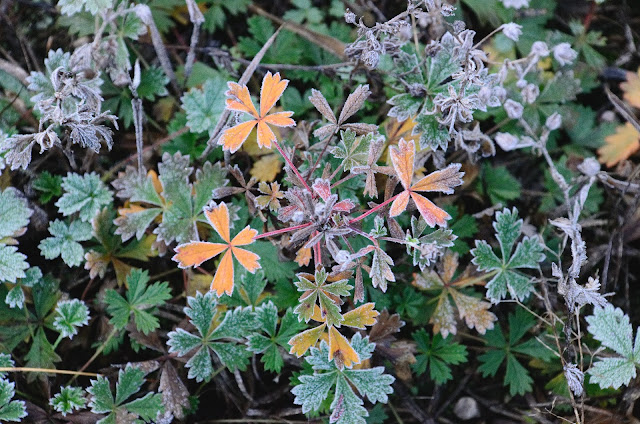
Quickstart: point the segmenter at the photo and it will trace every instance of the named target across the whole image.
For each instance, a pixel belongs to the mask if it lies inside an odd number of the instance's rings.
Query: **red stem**
[[[348,224],[352,224],[359,221],[376,212],[382,208],[396,199],[399,195],[403,193],[404,192],[401,192],[392,197],[388,199],[382,203],[376,206],[370,210],[357,217],[350,220]]]
[[[300,180],[306,189],[313,195],[313,192],[307,183],[291,160],[285,153],[281,147],[278,143],[277,140],[272,141],[281,155],[295,174]]]
[[[308,222],[310,223],[306,223],[295,226],[272,231],[261,234],[256,235],[253,239],[253,240],[257,240],[263,238],[272,236],[288,232],[297,230],[311,225],[312,223]]]

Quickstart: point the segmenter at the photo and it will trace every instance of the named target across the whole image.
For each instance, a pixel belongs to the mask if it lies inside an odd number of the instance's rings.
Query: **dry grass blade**
[[[636,130],[640,132],[640,123],[635,116],[635,115],[627,105],[626,103],[625,103],[609,89],[608,85],[605,85],[604,89],[607,96],[616,109]]]

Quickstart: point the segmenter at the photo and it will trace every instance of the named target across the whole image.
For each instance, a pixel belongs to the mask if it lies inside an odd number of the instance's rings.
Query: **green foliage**
[[[138,418],[146,423],[155,421],[157,416],[162,414],[164,410],[162,395],[151,392],[142,397],[126,402],[132,396],[139,392],[144,382],[145,372],[128,364],[125,369],[119,371],[115,397],[112,393],[109,381],[106,377],[100,376],[95,380],[91,380],[91,386],[87,390],[90,394],[90,401],[88,405],[92,412],[99,414],[108,414],[105,418],[99,419],[98,424],[114,424],[120,421],[117,417],[125,415],[134,420]]]
[[[63,195],[55,204],[64,216],[68,216],[77,212],[81,221],[88,222],[102,209],[102,207],[111,203],[113,199],[112,194],[101,180],[98,174],[93,173],[81,175],[73,173],[69,173],[62,180],[62,187],[65,191]]]
[[[321,404],[329,395],[330,390],[335,387],[334,392],[334,399],[331,404],[332,413],[331,418],[332,422],[344,424],[353,424],[366,423],[367,411],[363,406],[362,398],[366,397],[372,403],[381,402],[385,404],[388,400],[388,395],[393,392],[391,385],[396,379],[392,376],[384,373],[384,367],[377,367],[366,369],[342,369],[336,366],[335,362],[327,360],[329,348],[326,342],[322,341],[319,348],[312,347],[306,360],[313,368],[313,375],[303,375],[299,377],[300,384],[296,385],[291,391],[295,396],[294,403],[302,406],[302,412],[307,413],[317,410]],[[369,359],[376,345],[369,343],[368,337],[362,338],[361,333],[356,333],[351,340],[351,344],[362,360]],[[353,387],[357,390],[359,396],[354,392]]]
[[[158,328],[160,324],[157,317],[153,316],[157,306],[163,305],[165,301],[171,298],[171,292],[167,282],[160,282],[149,284],[149,275],[147,270],[132,269],[127,278],[127,284],[126,297],[121,296],[118,292],[112,289],[107,290],[105,294],[105,302],[107,305],[107,310],[112,317],[109,322],[117,329],[120,330],[124,329],[129,322],[133,322],[137,330],[146,334]]]
[[[18,191],[13,188],[8,188],[0,192],[0,244],[8,244],[12,241],[14,237],[17,237],[23,233],[33,212],[27,205],[26,200],[20,196]]]
[[[437,384],[443,384],[453,378],[450,365],[456,365],[467,362],[467,350],[465,346],[458,343],[452,343],[453,338],[450,334],[447,338],[443,338],[441,334],[437,334],[431,339],[429,335],[424,329],[421,329],[413,334],[413,338],[416,342],[416,347],[419,354],[416,357],[416,362],[411,366],[418,375],[424,374],[428,367],[430,379]]]
[[[68,224],[63,221],[57,219],[49,224],[49,231],[52,236],[42,240],[38,247],[45,258],[51,260],[60,256],[68,266],[73,267],[80,265],[83,262],[85,253],[83,247],[79,242],[89,240],[92,236],[92,228],[89,223],[76,220]]]
[[[53,327],[59,332],[62,337],[66,337],[71,338],[79,332],[77,328],[88,324],[89,316],[89,310],[85,303],[78,299],[73,299],[59,302],[56,308],[56,316],[53,322]]]
[[[195,297],[188,297],[187,302],[188,306],[184,311],[199,334],[193,334],[180,328],[168,334],[169,339],[167,343],[170,353],[176,352],[180,356],[184,356],[194,350],[197,350],[185,365],[189,369],[188,378],[192,378],[199,382],[210,379],[214,371],[212,362],[211,351],[215,354],[220,362],[231,370],[246,370],[248,359],[251,354],[241,342],[244,337],[256,328],[256,320],[250,308],[238,308],[227,311],[220,322],[217,317],[218,313],[216,297],[211,291],[204,295],[198,292]]]
[[[316,270],[314,277],[307,274],[297,274],[298,280],[294,282],[298,290],[302,293],[299,305],[293,311],[298,315],[300,320],[307,322],[311,319],[317,302],[325,318],[328,326],[340,325],[344,319],[340,313],[340,307],[336,303],[335,298],[349,295],[349,291],[353,288],[346,279],[342,279],[331,282],[327,281],[329,276],[324,268]]]
[[[227,88],[227,83],[228,77],[221,73],[215,73],[212,78],[207,79],[202,88],[193,88],[181,98],[182,106],[186,113],[187,119],[187,124],[192,132],[197,133],[208,132],[210,137],[226,107],[226,98],[224,94]]]
[[[532,390],[533,381],[528,370],[521,364],[516,355],[524,355],[545,361],[549,361],[554,356],[553,351],[544,346],[537,338],[531,338],[521,342],[523,338],[536,323],[535,319],[522,308],[517,308],[515,313],[509,315],[508,323],[509,323],[508,337],[507,339],[499,325],[492,330],[486,332],[485,338],[489,351],[477,357],[481,364],[478,369],[484,377],[496,375],[502,364],[506,362],[506,370],[503,380],[503,385],[508,386],[511,396],[518,394],[522,395]]]
[[[59,0],[57,5],[61,7],[61,13],[68,15],[72,15],[85,10],[89,12],[93,15],[95,15],[104,10],[111,8],[113,4],[113,0]]]
[[[0,378],[0,421],[18,422],[22,422],[22,418],[26,417],[27,415],[25,402],[20,400],[12,400],[15,394],[15,384],[3,378]]]
[[[483,167],[482,178],[479,182],[477,187],[479,194],[486,194],[489,198],[492,204],[504,204],[512,200],[519,198],[521,193],[521,183],[503,166],[494,167],[485,164]]]
[[[296,315],[289,308],[282,318],[278,329],[278,309],[274,303],[270,301],[261,305],[255,312],[255,316],[259,326],[259,332],[248,335],[248,349],[252,352],[262,354],[261,360],[266,370],[278,373],[282,370],[284,362],[280,348],[289,349],[288,341],[295,335],[301,332],[306,326],[300,323]]]
[[[632,378],[636,377],[636,368],[640,368],[640,328],[636,333],[635,344],[633,340],[633,330],[628,317],[620,308],[616,308],[608,303],[605,308],[595,307],[593,315],[586,318],[589,325],[587,329],[596,340],[600,341],[602,346],[612,350],[620,356],[613,357],[605,357],[594,363],[588,371],[591,377],[590,382],[598,385],[602,388],[610,387],[617,389],[623,385],[628,385]]]
[[[66,386],[61,388],[59,393],[55,394],[49,401],[49,403],[53,408],[64,416],[74,412],[74,410],[79,410],[84,409],[87,401],[81,388],[72,386]]]
[[[140,176],[136,168],[130,167],[113,182],[118,197],[141,205],[140,210],[129,211],[115,221],[118,228],[115,234],[120,234],[124,242],[134,236],[140,240],[157,217],[161,215],[161,222],[154,231],[159,241],[184,243],[197,239],[196,222],[206,222],[202,209],[210,200],[212,190],[227,185],[225,173],[219,163],[213,165],[206,163],[195,172],[195,180],[193,184],[188,181],[193,172],[193,168],[189,167],[189,156],[184,156],[179,153],[172,155],[165,153],[161,162],[158,166],[159,172],[158,178],[162,189],[161,193],[155,192],[153,175]]]
[[[501,212],[497,212],[495,221],[493,225],[500,246],[501,258],[495,255],[492,248],[486,241],[476,240],[476,247],[470,251],[473,256],[472,262],[482,271],[495,272],[495,276],[487,283],[487,297],[496,303],[505,298],[508,292],[511,297],[523,301],[533,289],[531,282],[532,278],[522,273],[517,269],[538,269],[538,263],[544,260],[543,246],[536,237],[524,237],[516,246],[514,252],[513,248],[515,243],[520,236],[523,220],[518,218],[518,212],[516,208],[510,210],[506,208]]]
[[[47,171],[42,171],[35,180],[34,178],[32,185],[34,189],[42,193],[39,197],[39,201],[44,204],[49,202],[55,197],[60,197],[62,194],[62,177],[59,175],[53,175]]]

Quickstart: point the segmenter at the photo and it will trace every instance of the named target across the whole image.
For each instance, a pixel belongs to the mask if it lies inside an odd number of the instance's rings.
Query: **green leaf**
[[[256,322],[250,307],[244,308],[238,308],[227,311],[219,325],[216,328],[217,300],[213,292],[208,292],[204,295],[198,292],[195,297],[188,297],[185,312],[199,334],[192,334],[180,328],[168,334],[169,339],[167,343],[170,353],[176,352],[179,356],[183,356],[194,350],[197,350],[185,365],[189,369],[188,378],[194,378],[198,382],[208,380],[213,372],[213,366],[211,356],[211,351],[215,354],[223,365],[232,370],[245,370],[251,354],[241,342],[245,335],[256,327]],[[215,342],[219,340],[224,342]]]
[[[33,188],[41,193],[39,197],[39,201],[44,204],[48,203],[50,201],[55,197],[60,197],[62,194],[62,177],[59,175],[52,175],[47,171],[43,171],[33,180],[32,185]]]
[[[492,204],[506,203],[510,200],[516,199],[520,197],[521,187],[520,182],[512,176],[504,166],[492,167],[485,164],[482,171],[482,177],[479,181],[477,188],[479,193],[488,195]]]
[[[602,388],[612,387],[616,389],[623,385],[628,385],[632,378],[636,378],[636,368],[640,366],[640,329],[636,331],[635,346],[633,339],[633,330],[628,316],[619,308],[614,308],[612,304],[607,304],[605,308],[596,307],[592,316],[587,317],[588,326],[587,331],[605,347],[617,353],[620,356],[613,358],[605,358],[596,363],[587,371],[591,376],[591,383],[597,384]]]
[[[111,391],[110,384],[107,378],[100,376],[95,380],[91,380],[91,386],[86,390],[91,394],[89,405],[93,413],[109,414],[104,418],[96,423],[116,423],[119,415],[132,414],[145,422],[151,422],[165,412],[161,394],[151,392],[140,398],[124,403],[128,399],[139,391],[144,381],[145,372],[128,364],[125,369],[119,371],[115,399]]]
[[[55,369],[54,363],[60,361],[61,359],[55,352],[52,344],[47,339],[43,328],[41,326],[37,331],[33,338],[33,342],[29,351],[25,356],[26,363],[26,367],[50,369]]]
[[[18,278],[24,278],[26,275],[25,270],[29,268],[29,264],[25,261],[26,255],[18,252],[17,246],[7,246],[0,243],[0,280],[15,283]]]
[[[338,159],[342,159],[342,165],[345,172],[349,171],[354,167],[366,165],[370,148],[374,135],[370,134],[358,137],[355,132],[349,130],[344,131],[340,131],[340,138],[341,138],[336,147],[332,148],[331,153]]]
[[[212,77],[205,82],[202,89],[194,88],[182,96],[181,100],[183,108],[187,115],[187,124],[192,132],[198,133],[207,132],[211,136],[226,106],[227,77],[221,73],[215,73]]]
[[[290,281],[296,277],[294,272],[298,267],[296,263],[292,261],[282,261],[280,260],[277,247],[268,241],[257,241],[246,247],[246,249],[260,255],[260,264],[268,281],[272,283]]]
[[[0,421],[22,422],[22,418],[27,417],[25,402],[20,400],[11,400],[15,394],[15,384],[3,378],[4,379],[0,379]]]
[[[301,273],[297,274],[298,280],[294,282],[299,291],[304,293],[300,299],[300,304],[294,309],[294,313],[298,314],[301,320],[307,322],[312,318],[316,301],[326,319],[327,326],[338,325],[343,321],[339,306],[333,298],[348,295],[353,286],[348,284],[348,280],[344,279],[332,282],[327,282],[328,275],[325,269],[322,268],[315,271],[313,278],[307,274]]]
[[[538,263],[544,260],[546,256],[542,253],[544,247],[537,238],[524,237],[517,245],[513,254],[511,254],[514,245],[521,233],[522,220],[518,218],[517,209],[510,210],[505,208],[502,212],[497,212],[494,227],[500,247],[502,258],[497,257],[488,243],[484,241],[476,240],[476,247],[470,251],[473,256],[472,263],[476,265],[480,271],[495,272],[495,276],[487,283],[487,297],[495,303],[506,297],[508,291],[511,297],[523,301],[533,289],[531,278],[521,273],[517,269],[538,269]]]
[[[126,299],[112,289],[107,290],[105,297],[105,302],[107,305],[107,311],[113,316],[110,320],[111,324],[118,329],[123,329],[132,318],[138,331],[147,334],[159,327],[159,321],[153,314],[157,306],[164,304],[165,301],[171,298],[170,289],[167,282],[158,282],[148,285],[149,279],[148,271],[133,268],[127,278],[127,286]]]
[[[154,66],[152,66],[141,71],[140,83],[137,90],[139,97],[147,100],[154,101],[158,97],[163,97],[169,95],[166,86],[169,82],[169,79],[161,68]],[[128,15],[126,21],[130,25],[138,19],[140,19],[136,16]],[[136,29],[135,33],[139,33]]]
[[[69,225],[60,220],[55,220],[49,224],[49,232],[53,237],[43,239],[38,246],[42,254],[45,258],[50,260],[61,256],[63,260],[68,266],[72,267],[80,265],[83,261],[85,252],[83,247],[79,242],[91,239],[92,233],[92,228],[89,223],[78,221],[74,221]]]
[[[27,200],[20,196],[16,189],[10,187],[0,192],[0,243],[3,243],[3,239],[17,237],[29,223],[29,219],[33,212],[27,205]]]
[[[80,387],[66,386],[61,388],[60,392],[54,395],[49,401],[49,403],[53,408],[64,416],[76,410],[84,409],[86,402],[83,391]]]
[[[113,0],[59,0],[58,5],[61,9],[61,13],[67,15],[73,15],[84,10],[88,11],[93,15],[95,15],[102,11],[110,9],[113,7]]]
[[[85,303],[78,299],[73,299],[59,302],[56,308],[56,316],[53,323],[53,327],[59,332],[62,337],[67,337],[71,339],[76,335],[78,331],[77,328],[88,324],[89,316],[89,310]]]
[[[303,375],[299,377],[299,383],[290,391],[295,395],[294,404],[301,405],[303,413],[317,411],[328,397],[332,389],[335,385],[334,398],[331,404],[332,414],[329,421],[344,424],[364,424],[368,412],[363,406],[363,401],[361,397],[366,397],[373,403],[380,402],[387,403],[389,394],[393,393],[392,384],[395,380],[393,376],[384,374],[384,367],[376,367],[368,369],[341,369],[337,367],[334,361],[328,361],[328,346],[326,342],[322,341],[319,348],[312,347],[306,360],[312,367],[315,372],[311,375]],[[351,345],[363,361],[370,358],[375,345],[368,342],[368,337],[362,338],[361,333],[356,333],[351,340]],[[352,387],[361,395],[357,396]]]
[[[105,206],[112,202],[112,194],[101,180],[97,173],[93,173],[81,175],[73,173],[69,173],[62,179],[62,187],[65,193],[55,204],[64,216],[68,216],[74,213],[78,212],[81,220],[85,222],[92,220],[95,215]]]
[[[411,365],[417,374],[422,375],[429,367],[430,377],[436,384],[443,384],[453,378],[450,365],[457,365],[467,361],[467,351],[465,346],[457,343],[452,343],[452,336],[443,339],[442,335],[438,333],[431,339],[429,335],[423,328],[413,334],[413,338],[416,342],[416,348],[420,355],[416,355],[416,363]]]

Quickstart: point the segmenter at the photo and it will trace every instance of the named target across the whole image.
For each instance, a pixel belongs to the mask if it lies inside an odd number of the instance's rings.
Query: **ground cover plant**
[[[627,0],[572,1],[538,0],[281,1],[157,0],[0,1],[0,366],[0,421],[50,423],[387,423],[639,423],[640,320],[637,272],[640,184],[637,162],[640,145],[640,7]]]

